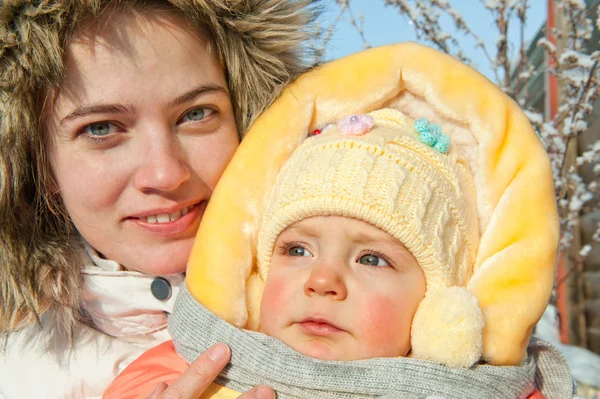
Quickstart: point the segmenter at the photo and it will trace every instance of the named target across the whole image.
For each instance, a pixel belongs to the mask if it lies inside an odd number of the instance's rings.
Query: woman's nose
[[[346,284],[342,275],[341,271],[334,266],[329,264],[317,264],[312,266],[309,276],[304,286],[304,291],[307,296],[315,296],[315,295],[328,297],[334,300],[344,300],[347,296],[347,291]]]
[[[169,132],[169,137],[153,141],[144,146],[146,152],[139,155],[141,160],[134,176],[134,184],[139,191],[148,192],[158,191],[165,192],[174,191],[184,183],[189,180],[191,175],[190,168],[188,164],[187,155],[178,142],[176,136]]]

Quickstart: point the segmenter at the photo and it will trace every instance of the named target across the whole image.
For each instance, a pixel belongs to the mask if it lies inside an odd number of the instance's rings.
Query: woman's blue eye
[[[200,121],[204,119],[212,114],[213,110],[207,108],[203,108],[199,107],[201,108],[196,108],[189,111],[184,115],[183,120],[184,121]]]
[[[116,126],[109,122],[96,122],[98,123],[93,123],[89,125],[85,126],[82,132],[89,134],[93,136],[105,136],[112,133],[116,130]]]
[[[372,254],[367,254],[362,256],[358,259],[358,263],[365,265],[374,266],[389,266],[389,263],[380,257]]]
[[[312,256],[312,254],[304,248],[300,246],[295,246],[288,249],[288,255],[293,256],[308,257]]]

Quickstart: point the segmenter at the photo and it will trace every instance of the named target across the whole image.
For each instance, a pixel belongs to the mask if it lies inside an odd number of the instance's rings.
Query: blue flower
[[[414,128],[419,134],[419,140],[426,145],[443,154],[449,152],[451,140],[450,137],[442,133],[441,127],[437,124],[429,122],[429,120],[425,118],[420,118],[414,122]]]
[[[451,143],[450,137],[444,134],[440,134],[437,141],[434,145],[433,148],[437,150],[439,152],[443,154],[445,154],[449,151],[450,145],[450,141]]]
[[[427,132],[431,131],[430,130],[430,125],[429,121],[425,118],[421,118],[417,120],[416,120],[414,124],[415,129],[420,133]]]

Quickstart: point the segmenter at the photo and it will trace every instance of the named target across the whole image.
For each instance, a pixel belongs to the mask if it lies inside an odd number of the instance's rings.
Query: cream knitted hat
[[[371,224],[391,235],[406,246],[416,259],[423,270],[427,286],[426,295],[415,316],[416,329],[413,329],[413,356],[428,359],[429,347],[441,345],[429,341],[434,338],[426,330],[439,329],[439,318],[425,313],[434,312],[446,301],[453,303],[458,319],[449,332],[446,325],[442,345],[449,353],[448,364],[469,366],[480,358],[483,320],[475,298],[464,289],[447,289],[456,286],[464,288],[471,276],[478,246],[479,235],[473,178],[465,166],[458,162],[452,153],[444,154],[448,149],[447,143],[435,146],[434,135],[440,136],[439,126],[432,124],[430,129],[426,120],[412,121],[397,110],[384,109],[365,115],[351,116],[323,129],[321,134],[310,137],[302,143],[281,169],[267,205],[258,241],[258,267],[261,277],[265,282],[276,239],[288,226],[305,218],[332,215],[354,218]],[[476,349],[465,351],[465,345]],[[453,352],[448,341],[457,349]],[[435,357],[439,361],[439,350]]]

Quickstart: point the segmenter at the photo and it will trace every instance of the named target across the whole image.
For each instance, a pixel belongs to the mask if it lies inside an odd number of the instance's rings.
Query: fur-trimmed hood
[[[65,69],[63,57],[66,46],[83,21],[98,20],[106,9],[112,7],[130,7],[130,0],[1,0],[0,5],[0,136],[0,273],[0,295],[3,308],[0,312],[0,331],[11,330],[20,323],[33,320],[46,309],[54,307],[57,314],[67,314],[64,325],[74,320],[79,301],[80,276],[68,235],[71,225],[61,208],[46,197],[45,186],[48,180],[48,166],[40,124],[40,107],[44,91],[60,84]],[[244,135],[249,125],[279,94],[286,85],[307,68],[308,43],[319,8],[313,0],[150,0],[137,0],[141,7],[164,4],[175,7],[195,27],[205,33],[224,67],[240,136]]]

